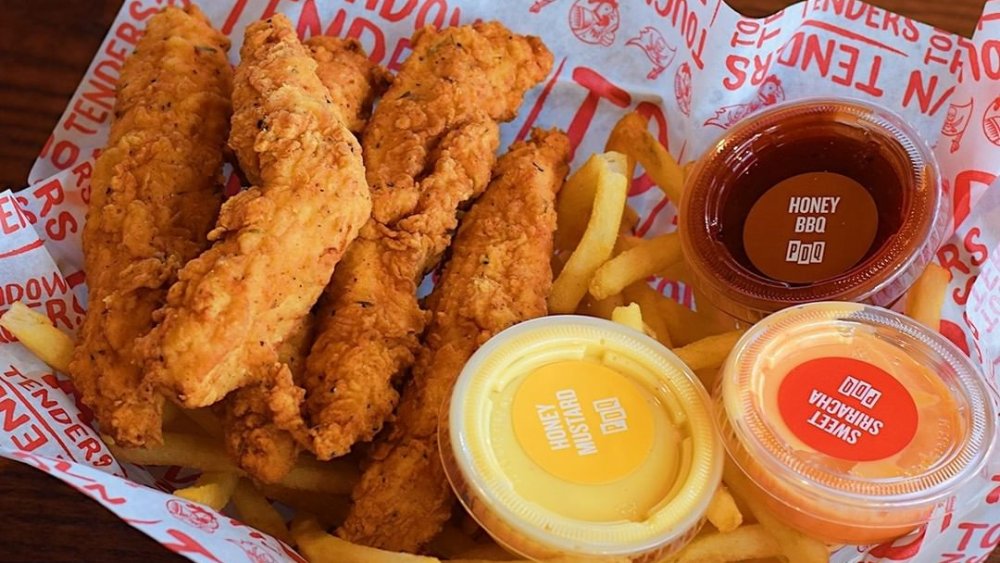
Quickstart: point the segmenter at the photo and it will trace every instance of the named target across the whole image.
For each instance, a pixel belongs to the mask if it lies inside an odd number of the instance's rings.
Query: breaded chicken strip
[[[209,245],[206,236],[215,221],[221,201],[220,173],[231,108],[232,73],[227,57],[230,41],[212,27],[197,7],[183,9],[167,8],[150,19],[143,37],[122,67],[113,121],[107,145],[96,162],[82,243],[89,291],[89,306],[69,370],[85,404],[93,410],[103,432],[125,447],[160,443],[163,398],[144,376],[133,350],[134,341],[153,327],[153,312],[164,304],[168,286],[175,281],[179,268]]]
[[[226,398],[223,425],[227,450],[241,468],[258,481],[269,483],[278,482],[293,468],[299,448],[291,434],[275,425],[268,401],[274,385],[273,374],[269,371],[260,376],[261,382],[238,389]],[[373,103],[387,88],[391,75],[380,66],[370,61],[357,40],[317,36],[305,42],[317,64],[317,75],[330,92],[331,98],[352,132],[360,133],[371,114]],[[313,342],[312,318],[310,314],[278,348],[278,362],[287,366],[287,371],[280,375],[297,383],[301,381],[307,354]]]
[[[292,430],[321,460],[344,454],[359,440],[370,440],[380,429],[399,399],[392,383],[412,364],[427,318],[415,295],[420,278],[437,264],[457,225],[457,208],[480,193],[488,181],[499,141],[497,121],[512,120],[525,92],[544,78],[552,66],[552,56],[538,38],[515,35],[495,21],[437,31],[425,27],[413,37],[413,51],[376,109],[363,137],[368,181],[372,188],[373,215],[338,267],[326,297],[332,305],[332,316],[320,317],[319,334],[308,359],[305,381],[305,423],[298,390],[290,385],[271,402],[281,425]]]
[[[230,143],[244,172],[255,185],[224,203],[218,223],[209,236],[215,245],[180,270],[178,282],[170,289],[160,324],[139,344],[149,378],[186,408],[211,405],[233,390],[255,382],[261,369],[277,365],[277,348],[309,312],[323,290],[343,253],[369,215],[371,203],[359,146],[316,74],[316,63],[297,38],[290,21],[281,14],[248,26],[234,83],[234,110]]]
[[[228,452],[241,468],[256,480],[267,483],[276,483],[288,474],[294,466],[300,448],[291,434],[275,426],[269,404],[273,379],[272,374],[266,373],[261,376],[262,381],[240,388],[229,395],[225,400],[224,416],[222,420],[225,444]],[[313,340],[314,317],[307,314],[278,347],[278,359],[281,376],[299,380],[305,368],[305,361]]]
[[[441,279],[428,300],[433,316],[413,370],[413,378],[406,387],[388,437],[377,440],[361,480],[352,493],[354,504],[338,534],[351,541],[389,550],[416,551],[436,535],[450,515],[453,497],[438,454],[437,430],[439,410],[466,361],[489,338],[516,323],[546,314],[546,299],[553,278],[550,263],[556,218],[554,208],[555,197],[568,171],[569,140],[562,132],[536,130],[528,143],[517,143],[498,161],[490,186],[463,220]]]
[[[314,36],[305,42],[311,54],[318,64],[317,75],[329,91],[335,106],[341,110],[342,118],[349,129],[356,134],[360,134],[369,120],[375,99],[381,96],[389,86],[392,78],[391,74],[381,66],[371,62],[360,43],[354,39],[345,39],[326,36]]]

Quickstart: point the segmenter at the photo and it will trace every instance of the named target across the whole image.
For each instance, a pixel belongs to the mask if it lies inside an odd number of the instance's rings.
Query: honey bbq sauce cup
[[[943,191],[934,155],[920,137],[897,116],[864,102],[841,99],[812,99],[781,105],[744,120],[724,134],[699,161],[685,187],[679,226],[683,248],[700,294],[737,319],[753,322],[787,306],[822,300],[855,301],[889,307],[914,282],[942,242],[948,227],[949,199]]]
[[[996,453],[996,409],[992,390],[967,357],[950,342],[911,319],[878,307],[842,302],[823,302],[790,308],[774,314],[752,327],[740,340],[722,368],[715,393],[717,421],[727,449],[736,466],[751,481],[752,501],[762,503],[790,526],[832,544],[870,544],[898,538],[951,508],[948,499],[962,486],[988,471],[987,464]]]
[[[577,316],[553,316],[518,324],[491,339],[467,362],[442,413],[438,440],[446,473],[461,503],[486,531],[506,548],[532,559],[653,561],[682,547],[700,530],[707,507],[721,480],[723,450],[712,419],[710,398],[695,375],[675,355],[645,335],[609,321]]]

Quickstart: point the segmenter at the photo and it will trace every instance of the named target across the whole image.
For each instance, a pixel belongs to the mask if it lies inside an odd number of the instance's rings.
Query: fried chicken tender
[[[181,269],[177,283],[170,289],[159,325],[138,344],[149,378],[184,407],[191,408],[213,404],[235,389],[256,382],[262,369],[279,365],[276,350],[316,302],[344,251],[369,216],[371,203],[358,141],[345,125],[316,72],[316,63],[297,38],[290,21],[281,14],[248,26],[235,75],[230,143],[244,172],[255,186],[229,199],[222,207],[218,223],[208,236],[215,245]]]
[[[85,404],[93,410],[103,432],[125,447],[160,443],[163,399],[144,376],[133,350],[134,341],[152,328],[154,311],[164,304],[167,291],[182,266],[209,245],[206,236],[216,218],[221,201],[221,168],[231,109],[232,72],[226,55],[230,44],[224,35],[213,29],[197,7],[167,8],[150,19],[142,39],[123,65],[109,139],[95,166],[82,244],[89,291],[89,306],[69,370]]]
[[[241,468],[258,481],[269,483],[277,483],[293,469],[300,448],[290,433],[277,427],[274,423],[269,403],[273,383],[268,372],[261,376],[261,382],[249,385],[236,390],[226,398],[223,422],[225,444],[228,452]],[[279,376],[299,380],[305,368],[305,361],[312,342],[314,322],[313,315],[306,315],[278,347]]]
[[[361,44],[356,39],[345,39],[326,36],[314,36],[305,42],[312,56],[318,62],[317,75],[329,91],[335,106],[341,110],[343,121],[352,132],[360,134],[370,118],[375,99],[381,96],[389,86],[392,78],[391,74],[381,66],[370,61]]]
[[[499,332],[519,322],[545,315],[547,295],[553,279],[550,263],[556,219],[554,208],[555,197],[567,173],[570,149],[568,138],[562,132],[535,130],[529,143],[517,143],[498,161],[490,186],[463,220],[442,277],[428,300],[433,316],[413,370],[413,378],[406,387],[387,438],[377,439],[361,480],[352,493],[353,505],[338,534],[348,540],[384,549],[415,552],[436,535],[450,515],[453,497],[438,455],[437,426],[439,411],[461,369],[480,345]]]
[[[363,136],[367,175],[372,190],[373,214],[337,269],[326,296],[332,304],[332,315],[321,317],[318,336],[306,364],[304,421],[299,390],[288,384],[271,400],[278,424],[293,431],[321,460],[344,454],[358,441],[371,439],[380,429],[399,398],[393,384],[411,365],[428,318],[414,295],[421,276],[436,266],[457,224],[457,209],[482,191],[489,179],[499,141],[497,121],[513,119],[526,91],[543,79],[552,67],[552,56],[538,38],[515,35],[497,22],[437,30],[425,27],[413,36],[413,50],[378,106]]]
[[[241,468],[258,481],[272,483],[280,481],[294,466],[300,448],[290,433],[276,426],[269,405],[275,374],[268,370],[260,376],[261,382],[238,389],[226,397],[223,422],[227,450]],[[330,92],[331,98],[351,132],[360,133],[371,114],[373,103],[387,88],[391,75],[379,65],[371,63],[357,40],[318,36],[310,39],[305,44],[318,64],[317,75]],[[313,341],[313,318],[310,314],[278,348],[278,362],[288,368],[275,377],[290,379],[296,384],[300,383],[305,367],[305,360]]]

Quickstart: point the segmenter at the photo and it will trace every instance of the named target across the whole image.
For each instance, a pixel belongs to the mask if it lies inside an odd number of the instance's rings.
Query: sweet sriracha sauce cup
[[[889,307],[920,275],[947,233],[949,200],[940,180],[934,155],[914,130],[888,111],[857,101],[837,99],[811,99],[782,105],[749,118],[730,129],[699,161],[685,187],[679,226],[682,244],[700,293],[732,316],[750,323],[787,306],[824,300],[855,301]]]
[[[652,561],[685,545],[700,530],[707,507],[720,482],[723,458],[721,442],[712,423],[710,398],[695,375],[673,353],[643,334],[609,321],[579,316],[551,316],[516,325],[489,340],[466,364],[442,413],[438,439],[446,473],[460,501],[485,530],[506,548],[532,559],[613,560]]]
[[[993,392],[968,358],[949,341],[915,321],[885,309],[852,303],[824,302],[790,308],[774,314],[752,327],[739,342],[723,366],[715,394],[717,420],[727,449],[736,466],[752,481],[755,497],[790,526],[832,544],[873,544],[902,536],[928,521],[936,510],[946,510],[948,498],[971,479],[987,470],[986,463],[996,451],[996,416]]]

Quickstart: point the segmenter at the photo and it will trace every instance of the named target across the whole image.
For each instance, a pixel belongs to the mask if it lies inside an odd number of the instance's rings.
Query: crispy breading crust
[[[311,54],[318,64],[317,75],[330,92],[334,104],[341,112],[342,118],[349,129],[356,134],[360,134],[370,118],[375,99],[381,96],[387,89],[392,79],[391,74],[381,66],[370,61],[360,43],[355,39],[345,39],[326,36],[314,36],[305,42]]]
[[[147,333],[153,325],[153,312],[164,303],[168,287],[175,281],[178,269],[209,245],[206,236],[217,215],[221,199],[220,173],[231,108],[232,73],[227,57],[229,40],[213,28],[195,6],[184,9],[168,8],[150,19],[143,37],[123,65],[108,144],[97,160],[91,183],[91,199],[83,232],[83,247],[89,292],[89,307],[69,370],[85,404],[93,410],[103,432],[123,446],[141,446],[161,442],[162,398],[143,375],[132,349],[135,339]]]
[[[222,422],[226,448],[239,467],[244,470],[252,477],[264,483],[276,483],[286,476],[293,467],[300,449],[290,433],[277,427],[274,423],[269,403],[273,383],[271,374],[264,374],[261,382],[243,387],[230,394],[224,401],[224,416]],[[308,314],[278,347],[279,377],[288,377],[298,381],[305,368],[305,360],[313,340],[314,317]]]
[[[361,480],[352,493],[353,507],[338,533],[347,540],[389,550],[415,552],[436,535],[450,515],[453,497],[439,458],[437,432],[439,411],[458,375],[476,349],[495,334],[519,322],[546,314],[546,300],[552,281],[550,261],[555,224],[555,197],[568,171],[570,149],[568,138],[562,132],[536,130],[530,142],[515,144],[507,154],[499,159],[488,189],[463,220],[444,272],[428,302],[434,315],[413,369],[413,378],[406,387],[388,437],[377,440]]]
[[[276,348],[314,305],[345,250],[369,215],[371,202],[358,142],[345,125],[316,72],[316,63],[299,41],[289,20],[281,14],[248,26],[235,76],[231,144],[245,173],[256,185],[225,202],[217,224],[209,236],[216,244],[184,267],[169,292],[161,323],[138,344],[149,378],[181,405],[189,408],[213,404],[233,390],[255,382],[259,369],[277,365]]]
[[[276,374],[270,372],[261,376],[262,382],[238,389],[226,397],[223,422],[227,449],[241,468],[258,481],[272,483],[279,481],[292,469],[300,448],[290,433],[276,426],[269,404],[275,377],[300,384],[305,367],[305,360],[313,341],[311,314],[281,345],[278,351],[280,363],[287,365],[287,370]],[[317,75],[330,92],[334,104],[351,130],[359,134],[369,117],[376,97],[383,94],[392,76],[377,64],[370,62],[357,40],[317,36],[305,42],[317,64]]]
[[[421,277],[436,265],[457,224],[457,208],[480,193],[488,181],[498,143],[497,121],[512,119],[526,91],[543,79],[552,66],[552,56],[538,38],[515,35],[495,21],[437,31],[427,27],[414,35],[412,52],[377,108],[363,136],[368,181],[372,188],[373,214],[336,272],[327,294],[334,314],[321,318],[319,334],[307,361],[305,415],[303,422],[301,391],[289,385],[271,401],[281,425],[293,431],[321,460],[344,454],[359,440],[369,440],[380,430],[399,398],[392,384],[412,363],[428,318],[416,300],[415,291]]]

